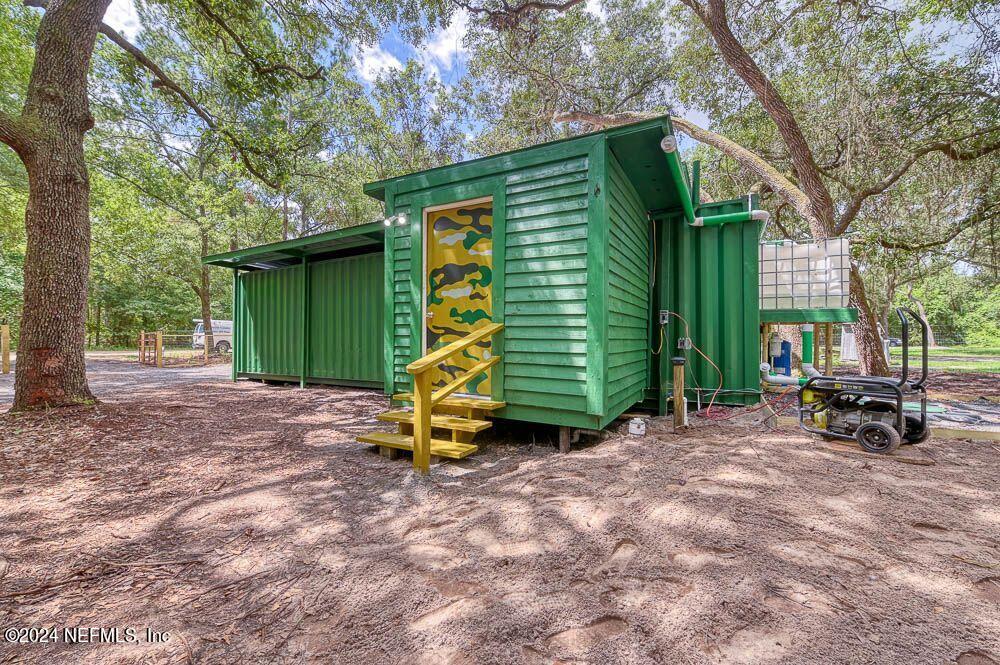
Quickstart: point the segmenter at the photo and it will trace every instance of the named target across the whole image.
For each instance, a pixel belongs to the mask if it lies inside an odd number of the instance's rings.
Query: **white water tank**
[[[850,251],[849,242],[845,237],[811,242],[797,242],[789,240],[765,242],[760,246],[760,310],[832,308],[848,308],[849,291]]]

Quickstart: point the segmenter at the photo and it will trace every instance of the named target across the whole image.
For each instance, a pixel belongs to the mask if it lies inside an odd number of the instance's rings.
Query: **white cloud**
[[[138,14],[132,0],[113,0],[104,17],[104,22],[109,26],[123,35],[126,39],[134,40],[142,28]]]
[[[402,69],[403,65],[398,58],[379,46],[365,49],[355,54],[354,58],[355,66],[361,78],[370,83],[374,82],[380,73],[390,69]]]
[[[706,129],[711,128],[711,120],[703,111],[696,109],[688,109],[683,106],[678,104],[674,110],[677,115],[688,120],[696,125]],[[678,142],[682,150],[687,150],[692,149],[697,146],[698,142],[677,130]]]
[[[607,18],[607,14],[603,7],[601,0],[586,0],[585,7],[585,11],[593,15],[604,22]]]
[[[430,74],[436,75],[438,79],[442,79],[442,74],[451,71],[467,56],[468,50],[463,41],[468,31],[469,15],[464,9],[454,15],[451,22],[446,28],[436,31],[417,53],[418,57]]]

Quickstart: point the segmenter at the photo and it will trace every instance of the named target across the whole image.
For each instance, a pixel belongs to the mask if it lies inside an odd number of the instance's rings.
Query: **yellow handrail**
[[[429,474],[430,458],[431,424],[431,414],[433,406],[499,362],[501,358],[498,355],[479,363],[457,377],[437,391],[433,390],[430,370],[453,355],[459,353],[483,340],[491,337],[502,330],[504,326],[500,323],[489,323],[471,333],[465,337],[449,344],[407,365],[407,372],[414,376],[413,469],[421,474]]]
[[[481,374],[499,362],[500,356],[494,356],[489,359],[479,363],[471,368],[466,372],[460,375],[455,379],[441,388],[433,392],[431,400],[432,405],[436,405],[451,394],[468,383],[474,378]]]
[[[490,323],[472,332],[465,337],[434,351],[407,365],[406,369],[409,374],[416,374],[429,370],[452,355],[468,348],[503,329],[503,323]]]

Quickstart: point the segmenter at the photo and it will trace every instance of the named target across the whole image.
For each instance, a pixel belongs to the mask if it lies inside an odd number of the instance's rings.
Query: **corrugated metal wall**
[[[644,206],[614,155],[609,155],[608,181],[610,237],[608,252],[608,383],[607,412],[616,414],[642,400],[649,377],[650,264],[650,226]]]
[[[309,265],[309,366],[308,377],[312,379],[332,379],[381,385],[383,380],[383,254],[376,253],[314,263]]]
[[[694,228],[688,225],[680,214],[657,218],[657,245],[660,263],[657,272],[657,299],[661,308],[678,313],[688,321],[692,341],[719,366],[723,375],[723,390],[716,401],[731,404],[749,404],[758,402],[759,376],[758,246],[760,222],[729,224],[719,227]],[[701,387],[703,407],[719,384],[719,375],[713,367],[693,350],[682,352],[677,349],[677,339],[686,335],[683,323],[673,318],[666,328],[663,352],[656,358],[664,391],[660,396],[661,410],[665,394],[672,389],[671,356],[682,355],[687,358],[687,397],[696,400],[695,388]],[[700,206],[699,214],[708,215],[748,210],[749,200],[741,200]],[[659,325],[653,322],[653,338],[659,337]]]
[[[236,353],[237,373],[264,374],[279,376],[298,376],[301,368],[302,332],[300,316],[301,306],[301,269],[297,266],[272,270],[245,272],[240,275],[241,295],[239,316],[236,323],[237,334]]]
[[[235,363],[238,375],[290,380],[301,378],[304,304],[308,327],[307,381],[381,386],[383,382],[383,253],[373,253],[308,264],[309,281],[308,304],[303,299],[301,266],[240,273],[239,282],[240,294],[236,325]]]

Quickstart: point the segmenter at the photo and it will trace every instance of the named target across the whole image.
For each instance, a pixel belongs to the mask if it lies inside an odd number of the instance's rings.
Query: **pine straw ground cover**
[[[990,663],[1000,659],[1000,452],[996,443],[934,439],[907,454],[924,462],[909,464],[833,451],[791,429],[770,429],[752,423],[702,422],[681,435],[657,420],[642,439],[611,433],[598,443],[562,456],[553,452],[549,430],[499,431],[488,449],[460,463],[440,465],[427,479],[414,478],[406,461],[383,460],[352,437],[373,428],[386,400],[373,392],[345,389],[300,390],[246,383],[208,382],[105,395],[99,406],[0,418],[0,627],[132,627],[170,633],[160,643],[19,645],[0,641],[0,662],[184,663],[330,662],[335,663],[860,663]]]

